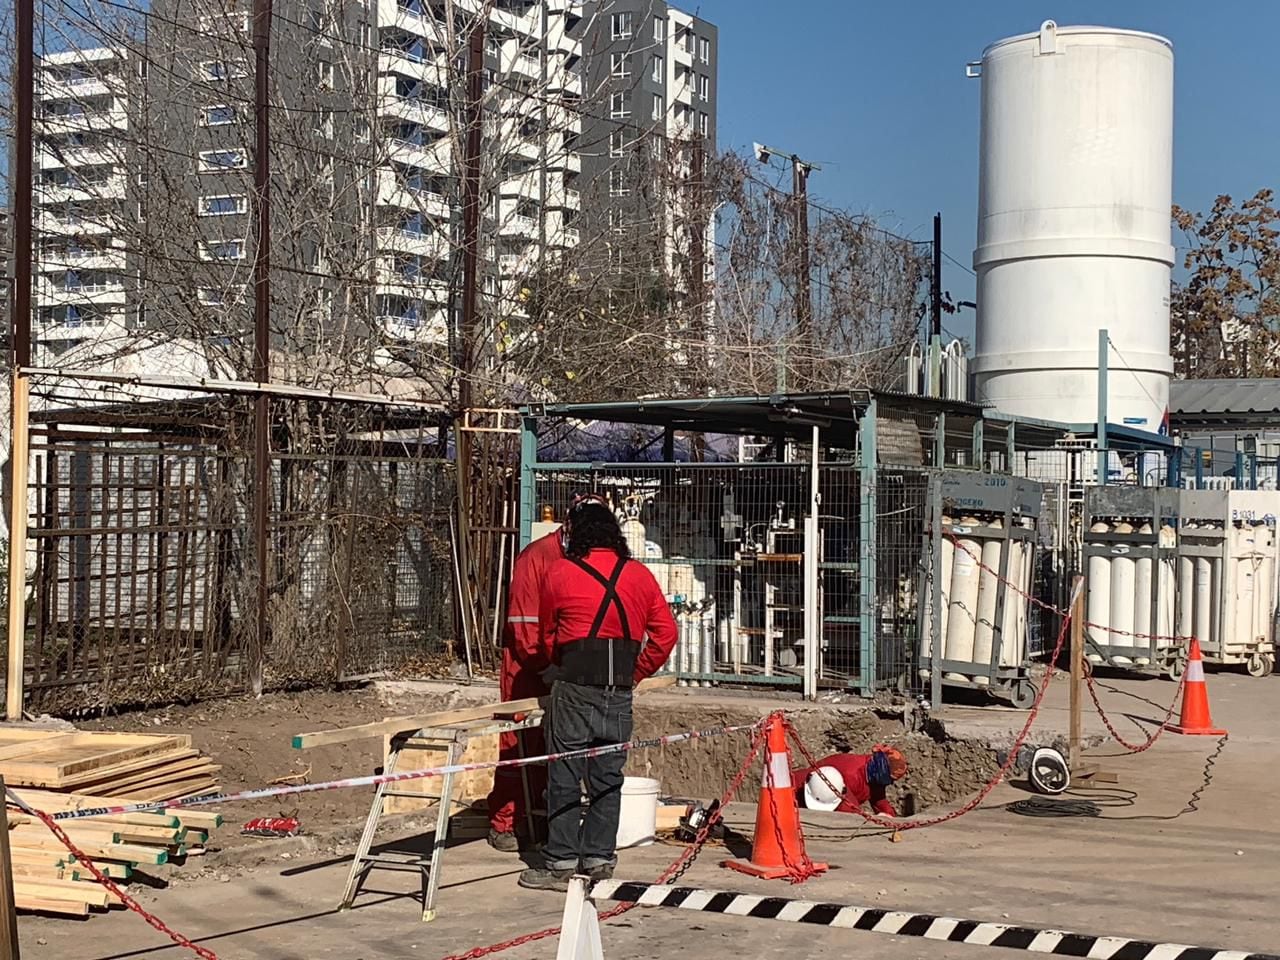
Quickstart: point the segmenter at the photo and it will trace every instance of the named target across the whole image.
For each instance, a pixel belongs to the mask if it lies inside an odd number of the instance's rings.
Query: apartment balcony
[[[44,73],[38,75],[36,80],[38,97],[44,102],[63,100],[78,100],[109,95],[120,96],[124,88],[124,82],[120,74],[112,73],[63,79],[55,79]]]
[[[409,231],[399,227],[384,227],[377,230],[377,250],[382,251],[391,251],[435,259],[445,259],[451,254],[451,245],[445,232],[445,228],[433,229],[421,233]],[[380,282],[403,282],[403,276],[397,273],[391,272],[398,280],[388,279]]]
[[[126,197],[127,179],[124,175],[116,175],[103,180],[71,184],[36,184],[34,201],[36,205],[63,203],[70,201],[109,200],[122,200]]]
[[[542,172],[538,170],[532,170],[525,173],[510,177],[501,182],[499,193],[504,198],[516,197],[534,201],[540,203],[542,196]]]
[[[559,70],[547,80],[548,91],[553,95],[559,95],[566,98],[581,100],[583,94],[583,82],[582,77],[578,72],[570,70]]]
[[[503,45],[503,51],[500,61],[500,72],[505,75],[524,78],[537,81],[542,79],[542,65],[538,56],[519,50],[517,41],[512,40]]]
[[[549,209],[579,211],[581,208],[581,195],[577,189],[549,186],[546,197],[545,204]]]
[[[387,336],[396,340],[430,344],[442,344],[448,342],[448,315],[446,309],[428,311],[423,316],[404,316],[384,315],[377,318],[380,326]]]
[[[448,198],[441,194],[403,184],[390,170],[380,170],[378,176],[377,205],[388,206],[420,212],[433,219],[440,220],[447,220],[451,212]]]
[[[443,135],[450,133],[450,125],[445,111],[426,100],[397,97],[382,100],[378,113],[382,117],[391,117],[422,125],[431,132]]]
[[[121,227],[118,218],[111,214],[75,214],[69,215],[64,211],[56,211],[42,210],[36,218],[37,228],[42,234],[60,236],[89,235],[98,236],[109,235],[119,231]]]
[[[551,153],[547,159],[547,165],[550,170],[562,171],[567,174],[580,174],[582,169],[581,155],[575,151],[567,152],[560,150]]]
[[[547,245],[552,248],[569,248],[576,247],[581,241],[580,233],[578,228],[564,225],[562,221],[556,220],[553,227],[549,219],[547,237]]]
[[[86,284],[50,283],[46,278],[36,285],[36,298],[40,306],[92,305],[97,306],[109,305],[114,306],[123,306],[126,301],[126,293],[123,283],[119,281],[90,283]]]
[[[581,19],[583,15],[583,4],[582,0],[546,0],[547,11],[550,15],[563,14]]]
[[[106,249],[72,247],[64,250],[53,249],[37,252],[34,269],[40,273],[65,273],[68,268],[83,270],[109,270],[122,271],[126,268],[127,252],[122,246]]]
[[[402,3],[398,0],[377,0],[377,21],[381,28],[394,27],[425,38],[438,46],[445,46],[445,25],[430,13],[428,4],[423,0]]]
[[[423,169],[436,174],[447,175],[453,170],[451,141],[446,138],[435,141],[429,144],[421,144],[387,137],[386,149],[389,160]]]
[[[107,110],[89,111],[72,115],[48,115],[37,118],[35,125],[39,133],[45,135],[99,131],[122,131],[128,129],[128,113],[122,108],[113,108]]]
[[[59,342],[93,339],[120,342],[129,334],[125,322],[125,311],[122,307],[104,316],[96,316],[92,318],[35,323],[33,333],[37,342]]]
[[[536,262],[536,257],[528,254],[503,254],[498,256],[496,261],[499,273],[503,279],[520,278],[525,277]]]
[[[120,162],[125,152],[125,144],[121,141],[111,141],[92,147],[72,146],[61,146],[58,152],[43,146],[37,148],[36,165],[39,169],[72,168],[86,166],[114,165]]]

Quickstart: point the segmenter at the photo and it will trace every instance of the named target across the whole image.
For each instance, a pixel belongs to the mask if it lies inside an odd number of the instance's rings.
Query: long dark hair
[[[630,559],[631,553],[616,517],[610,508],[600,503],[587,501],[570,512],[565,554],[570,557],[583,559],[591,549],[610,549],[621,559]]]

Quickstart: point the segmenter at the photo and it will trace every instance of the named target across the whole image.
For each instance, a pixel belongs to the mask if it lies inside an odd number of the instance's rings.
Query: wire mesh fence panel
[[[253,505],[252,400],[243,397],[137,398],[93,406],[67,402],[74,392],[50,379],[39,395],[29,474],[31,591],[27,609],[26,685],[29,708],[63,713],[214,696],[257,686],[270,689],[390,672],[447,673],[453,632],[453,576],[449,522],[457,494],[454,469],[413,411],[393,423],[377,404],[274,400],[268,408],[273,433],[267,482],[265,607],[259,600]],[[256,637],[263,626],[267,638],[259,656]]]
[[[606,495],[622,517],[622,528],[634,557],[647,565],[671,603],[679,630],[679,642],[666,669],[689,683],[736,682],[784,686],[801,684],[804,649],[804,516],[810,496],[809,467],[799,464],[685,464],[543,465],[535,471],[535,503],[561,519],[576,493],[590,491]]]
[[[28,608],[28,688],[33,707],[53,711],[202,696],[241,688],[245,673],[243,634],[235,627],[236,540],[244,534],[226,481],[236,455],[207,444],[181,443],[146,437],[116,438],[49,430],[36,433],[30,486],[34,564],[32,595]]]

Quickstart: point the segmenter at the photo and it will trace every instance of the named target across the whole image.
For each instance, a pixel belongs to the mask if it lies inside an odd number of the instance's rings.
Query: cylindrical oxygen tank
[[[975,617],[980,583],[978,559],[981,552],[981,544],[970,536],[962,536],[957,545],[954,556],[950,600],[950,612],[946,637],[945,656],[947,660],[967,663],[972,662],[975,636]],[[976,519],[971,517],[961,518],[960,525],[966,527],[976,525]],[[948,675],[950,679],[965,680],[968,676],[953,672]]]
[[[1254,532],[1251,525],[1243,525],[1230,531],[1234,543],[1227,562],[1234,579],[1234,600],[1232,609],[1224,612],[1223,653],[1241,653],[1255,642],[1254,624],[1257,557]]]
[[[632,554],[638,559],[642,558],[650,571],[654,576],[664,596],[670,596],[670,579],[667,565],[663,562],[663,550],[659,544],[651,540],[645,540],[642,554]]]
[[[921,658],[922,665],[918,675],[923,679],[929,679],[932,674],[930,663],[934,655],[933,612],[937,604],[940,608],[940,622],[938,652],[944,654],[949,611],[950,581],[952,575],[955,546],[950,538],[952,530],[952,518],[944,515],[942,519],[942,531],[939,548],[941,554],[938,581],[935,585],[932,570],[926,581],[926,590],[923,616],[925,621],[922,625]]]
[[[1111,560],[1110,633],[1109,642],[1113,649],[1112,662],[1118,665],[1127,665],[1132,662],[1131,656],[1114,654],[1115,648],[1129,648],[1142,645],[1133,635],[1135,620],[1135,601],[1136,563],[1130,556],[1114,556]],[[1133,534],[1134,527],[1124,520],[1115,525],[1114,532],[1120,534]]]
[[[701,631],[702,663],[704,673],[713,673],[716,669],[715,655],[716,627],[716,620],[715,607],[711,606],[702,612],[699,621]],[[707,680],[702,685],[711,687],[711,681]]]
[[[1224,617],[1223,604],[1228,598],[1223,588],[1223,558],[1220,554],[1210,559],[1211,583],[1210,589],[1211,603],[1209,621],[1209,634],[1208,649],[1215,652],[1219,659],[1223,651],[1222,632]],[[1223,537],[1226,538],[1228,531],[1223,531]]]
[[[1154,582],[1154,561],[1149,557],[1141,557],[1135,561],[1134,633],[1137,635],[1132,646],[1147,647],[1151,646],[1152,622],[1152,606]],[[1138,533],[1148,535],[1154,533],[1150,523],[1144,522],[1138,528]]]
[[[1178,580],[1176,632],[1179,637],[1191,636],[1195,631],[1194,611],[1195,605],[1195,558],[1180,555],[1177,559],[1177,576]]]
[[[630,550],[632,557],[642,560],[646,555],[646,528],[639,518],[637,509],[635,513],[627,515],[620,523],[620,528]]]
[[[1010,543],[1008,569],[1000,636],[1000,666],[1013,667],[1020,665],[1025,658],[1027,596],[1030,592],[1031,572],[1029,562],[1031,546],[1029,542],[1015,541]],[[1030,526],[1030,522],[1024,518],[1022,527]]]
[[[1157,637],[1154,647],[1170,646],[1175,632],[1175,619],[1176,605],[1179,599],[1177,590],[1178,582],[1178,573],[1174,565],[1182,559],[1167,555],[1160,560],[1155,587],[1157,591],[1157,620],[1155,626]],[[1175,530],[1170,524],[1163,524],[1159,532],[1159,545],[1162,550],[1171,551],[1177,547],[1177,535]]]
[[[1202,646],[1209,646],[1211,639],[1211,619],[1214,606],[1213,601],[1213,589],[1212,567],[1210,559],[1205,557],[1195,557],[1194,562],[1194,614],[1192,635],[1197,638]]]
[[[981,552],[982,567],[979,572],[979,588],[976,607],[974,641],[971,660],[978,665],[989,666],[992,658],[996,608],[1000,581],[998,576],[1003,544],[1001,540],[987,537],[982,543]],[[988,676],[973,675],[974,682],[981,685],[989,684]],[[1003,521],[997,517],[988,525],[997,529],[1003,529]]]
[[[1103,655],[1098,651],[1106,651],[1110,644],[1108,626],[1110,622],[1111,600],[1111,562],[1106,556],[1091,556],[1087,566],[1086,635],[1086,655],[1091,662],[1103,663]],[[1110,524],[1099,521],[1090,526],[1090,532],[1095,534],[1110,532]]]
[[[1255,638],[1265,643],[1272,643],[1272,624],[1274,605],[1274,564],[1275,542],[1273,530],[1264,524],[1254,528],[1255,546],[1259,558],[1254,579],[1254,593],[1255,603],[1254,624]]]

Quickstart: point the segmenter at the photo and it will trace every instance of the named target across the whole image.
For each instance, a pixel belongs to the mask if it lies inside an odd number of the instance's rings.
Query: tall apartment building
[[[38,66],[38,272],[36,337],[44,359],[87,339],[115,348],[143,329],[245,345],[252,322],[253,145],[251,21],[247,9],[204,0],[157,0],[140,42],[47,55]],[[285,358],[321,341],[335,353],[371,339],[444,351],[455,323],[461,269],[461,172],[469,27],[485,5],[469,0],[276,0],[272,42],[273,324]],[[511,302],[514,286],[539,260],[576,243],[580,77],[579,4],[570,0],[497,0],[487,6],[483,164],[485,290],[496,303]]]
[[[682,267],[691,257],[691,244],[704,243],[704,272],[709,270],[714,239],[709,215],[690,193],[698,187],[695,165],[714,155],[716,146],[718,35],[716,26],[659,0],[591,0],[585,6],[582,46],[589,89],[600,92],[597,107],[584,113],[582,190],[586,197],[583,228],[606,238],[608,267],[611,272],[659,271],[679,288],[689,281]],[[690,222],[694,208],[702,211],[699,224]]]

